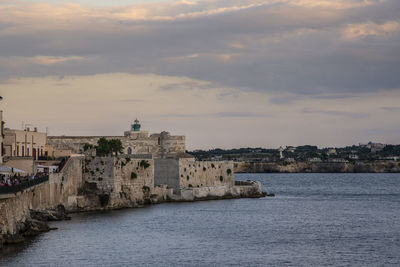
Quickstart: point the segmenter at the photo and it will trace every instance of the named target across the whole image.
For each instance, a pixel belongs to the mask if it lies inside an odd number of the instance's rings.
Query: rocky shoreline
[[[10,245],[17,244],[25,242],[25,238],[29,238],[34,237],[44,232],[48,232],[52,230],[56,230],[58,228],[51,228],[47,223],[53,221],[69,220],[72,218],[68,216],[64,206],[60,205],[54,209],[50,209],[42,211],[38,211],[30,210],[30,214],[29,218],[23,222],[18,222],[16,226],[17,228],[17,234],[12,235],[8,234],[0,235],[0,248],[6,245]]]
[[[234,165],[234,169],[235,173],[400,173],[400,161],[369,161],[367,162],[361,161],[355,162],[301,162],[289,163],[281,162],[283,163],[253,162],[236,162]]]

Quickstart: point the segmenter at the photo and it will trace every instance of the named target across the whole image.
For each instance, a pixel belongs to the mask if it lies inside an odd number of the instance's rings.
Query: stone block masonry
[[[89,156],[85,158],[83,168],[83,194],[86,199],[84,205],[79,208],[86,209],[113,208],[132,207],[143,204],[150,198],[154,191],[154,161],[151,159],[136,159],[128,156],[110,157],[93,157]],[[99,196],[107,196],[108,200],[107,203],[101,203]]]
[[[20,224],[25,222],[30,216],[30,210],[36,210],[41,211],[54,208],[59,205],[63,205],[68,208],[74,210],[76,206],[76,200],[73,196],[77,195],[77,188],[82,182],[82,162],[80,158],[70,158],[62,172],[55,174],[50,174],[49,181],[40,184],[29,188],[0,200],[0,235],[10,234],[11,235],[18,234]]]
[[[226,186],[229,188],[234,186],[233,162],[225,162],[217,161],[219,162],[203,161],[195,161],[191,159],[155,159],[155,185],[167,184],[171,188],[173,188],[175,194],[180,194],[181,189],[188,188],[213,187]]]

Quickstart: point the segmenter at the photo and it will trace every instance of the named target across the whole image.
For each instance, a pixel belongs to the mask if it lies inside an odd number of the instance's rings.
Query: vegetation
[[[143,193],[150,192],[150,188],[151,187],[145,186],[142,187]]]
[[[232,170],[231,169],[227,169],[227,174],[230,175],[232,174]]]
[[[131,179],[137,179],[137,174],[135,172],[131,172]]]
[[[85,194],[86,192],[86,186],[87,185],[83,184],[79,187],[78,186],[77,193],[79,196],[80,196]]]
[[[95,148],[96,147],[90,144],[86,143],[86,145],[85,143],[83,147],[84,151],[88,151],[87,150]]]
[[[146,160],[141,160],[140,165],[142,167],[145,169],[147,169],[150,165],[150,163]]]
[[[221,177],[219,178],[222,183],[223,181],[223,176],[219,176]]]
[[[283,160],[280,156],[280,149],[250,148],[229,149],[225,150],[219,148],[210,150],[197,150],[188,153],[194,156],[197,160],[204,161],[213,160],[222,161],[227,160],[251,162],[278,162],[282,164],[293,162],[307,162],[311,160],[318,159],[322,162],[359,161],[389,160],[395,157],[400,158],[400,145],[386,145],[369,143],[362,145],[356,145],[344,147],[328,148],[319,148],[313,145],[304,145],[296,147],[285,147],[282,152],[283,156]],[[203,171],[207,170],[204,166]]]
[[[114,153],[117,157],[118,153],[122,153],[123,152],[123,148],[121,140],[117,139],[113,139],[107,140],[107,139],[103,137],[99,139],[98,144],[95,148],[98,156],[107,156]]]

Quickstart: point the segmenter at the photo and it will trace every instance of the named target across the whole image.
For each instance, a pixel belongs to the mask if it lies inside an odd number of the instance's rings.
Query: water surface
[[[51,225],[60,229],[39,236],[15,252],[0,259],[0,266],[124,266],[132,265],[143,266],[225,266],[229,265],[240,266],[400,266],[400,175],[396,174],[242,174],[235,177],[239,180],[254,179],[262,182],[265,190],[276,193],[276,198],[227,200],[187,203],[170,203],[152,206],[141,209],[131,209],[100,213],[74,214],[72,221],[56,222]]]

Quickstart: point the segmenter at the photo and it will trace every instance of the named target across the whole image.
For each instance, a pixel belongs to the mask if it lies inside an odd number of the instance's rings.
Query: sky
[[[121,135],[137,117],[141,122],[143,129],[153,133],[165,130],[177,135],[186,135],[188,149],[251,147],[276,148],[280,146],[312,144],[324,147],[352,145],[369,141],[400,144],[400,0],[207,0],[155,1],[133,0],[99,1],[90,0],[74,1],[21,1],[0,0],[0,95],[4,97],[0,104],[7,127],[20,129],[23,123],[38,126],[43,132],[47,128],[50,135]]]

